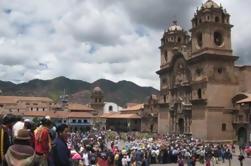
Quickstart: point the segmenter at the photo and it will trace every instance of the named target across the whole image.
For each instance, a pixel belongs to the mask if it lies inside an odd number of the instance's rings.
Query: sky
[[[205,0],[10,0],[0,0],[0,80],[7,81],[11,81],[17,83],[26,82],[33,79],[51,79],[60,76],[64,76],[69,78],[92,82],[102,78],[111,80],[115,82],[122,80],[132,81],[141,86],[151,86],[159,89],[159,77],[155,72],[159,69],[160,63],[160,52],[158,48],[160,45],[160,40],[165,29],[169,27],[173,20],[177,20],[180,25],[186,30],[191,29],[191,20],[195,11]],[[245,0],[241,1],[233,0],[214,0],[219,3],[231,14],[231,22],[234,26],[232,30],[232,44],[235,56],[241,56],[237,64],[251,64],[251,58],[250,54],[251,50],[251,24],[250,20],[251,14],[251,0]]]

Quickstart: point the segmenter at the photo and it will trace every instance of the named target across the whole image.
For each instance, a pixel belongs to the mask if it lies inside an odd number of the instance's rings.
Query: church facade
[[[238,66],[235,64],[238,57],[233,54],[231,42],[231,30],[233,26],[230,22],[230,14],[220,5],[211,0],[207,0],[201,7],[197,9],[192,20],[192,27],[190,30],[190,34],[181,27],[176,21],[165,31],[161,40],[160,53],[161,51],[161,58],[160,68],[157,72],[160,78],[160,91],[159,102],[158,129],[159,133],[192,134],[193,136],[207,140],[232,141],[240,141],[245,142],[249,139],[250,123],[250,107],[245,109],[240,109],[238,101],[248,97],[251,90],[251,66]]]

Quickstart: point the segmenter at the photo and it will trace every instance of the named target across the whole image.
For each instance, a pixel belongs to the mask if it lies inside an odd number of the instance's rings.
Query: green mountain
[[[69,101],[73,102],[84,103],[89,103],[90,101],[91,92],[94,87],[99,86],[103,90],[105,99],[103,99],[107,102],[114,102],[122,106],[129,102],[145,102],[151,94],[158,94],[159,91],[151,87],[142,87],[137,85],[132,82],[126,81],[121,81],[116,83],[109,80],[100,79],[92,83],[90,83],[80,80],[75,80],[69,79],[65,77],[58,77],[51,80],[43,80],[35,79],[28,82],[19,84],[15,84],[11,82],[0,81],[0,90],[2,91],[1,95],[6,95],[29,96],[44,96],[49,97],[56,101],[59,100],[60,95],[66,94],[69,95]]]

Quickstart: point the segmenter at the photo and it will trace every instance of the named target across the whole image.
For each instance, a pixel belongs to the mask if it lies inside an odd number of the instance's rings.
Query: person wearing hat
[[[35,153],[34,149],[30,146],[30,135],[28,130],[24,129],[20,129],[17,133],[16,137],[14,139],[14,144],[11,146],[9,148],[6,154],[5,155],[5,160],[3,166],[34,166],[36,165],[35,160]]]
[[[0,166],[1,164],[2,163],[4,159],[4,155],[5,155],[8,149],[12,144],[12,126],[15,120],[14,121],[14,116],[10,114],[5,114],[2,118],[2,124],[0,126]]]

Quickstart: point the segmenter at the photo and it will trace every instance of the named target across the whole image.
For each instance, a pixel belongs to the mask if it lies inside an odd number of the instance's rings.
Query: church
[[[204,4],[196,10],[194,16],[191,21],[193,27],[189,30],[190,34],[185,30],[175,21],[165,31],[161,39],[160,54],[160,68],[156,73],[159,75],[160,81],[159,112],[158,117],[158,132],[165,134],[189,134],[208,141],[217,141],[236,142],[243,143],[249,141],[250,137],[250,123],[251,119],[250,115],[251,91],[251,66],[239,66],[235,64],[239,57],[235,55],[232,49],[231,38],[231,29],[234,27],[231,24],[230,15],[224,7],[216,3],[212,0],[207,0]]]

